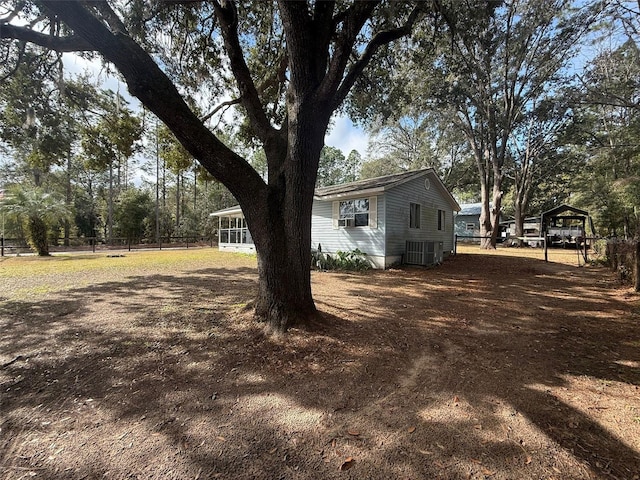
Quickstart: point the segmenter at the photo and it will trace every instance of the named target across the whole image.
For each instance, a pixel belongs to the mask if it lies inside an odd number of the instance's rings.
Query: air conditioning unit
[[[443,261],[443,243],[434,241],[413,241],[407,240],[404,258],[404,264],[428,266],[438,264]]]

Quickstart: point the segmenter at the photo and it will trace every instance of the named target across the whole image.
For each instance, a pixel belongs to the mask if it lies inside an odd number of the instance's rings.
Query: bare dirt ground
[[[256,287],[255,259],[213,253],[211,261],[154,267],[70,272],[63,277],[45,273],[26,278],[0,278],[0,478],[100,479],[640,479],[640,299],[602,267],[568,265],[499,254],[480,255],[474,252],[460,254],[434,269],[407,268],[359,274],[313,272],[314,294],[324,321],[306,330],[295,329],[281,337],[267,336],[244,308]],[[113,258],[114,265],[126,265],[127,258]]]

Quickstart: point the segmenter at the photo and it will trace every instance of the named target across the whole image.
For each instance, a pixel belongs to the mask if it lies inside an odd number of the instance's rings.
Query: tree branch
[[[226,107],[228,107],[239,104],[241,103],[241,99],[237,98],[238,99],[234,99],[227,101],[223,102],[217,106],[210,112],[200,119],[204,123],[205,123],[219,111]]]
[[[335,52],[332,59],[326,76],[320,89],[320,95],[324,98],[330,98],[335,94],[342,79],[347,65],[352,53],[357,36],[369,16],[378,5],[379,1],[356,2],[343,13],[333,18],[334,26],[336,30],[339,23],[343,24],[342,32],[338,37],[335,47]]]
[[[24,42],[19,43],[17,58],[13,67],[4,76],[0,77],[0,82],[3,82],[10,78],[19,68],[25,53],[26,47]],[[3,61],[8,62],[9,53]]]
[[[373,37],[365,49],[359,60],[354,63],[342,81],[336,92],[331,108],[335,109],[342,103],[353,86],[379,48],[396,40],[405,36],[410,35],[413,27],[420,17],[425,8],[426,3],[419,3],[411,12],[404,25],[397,28],[379,32]]]
[[[112,31],[122,33],[127,33],[127,30],[124,24],[106,1],[102,0],[91,0],[86,3],[90,5],[98,11],[109,26]]]
[[[254,83],[249,69],[244,58],[238,35],[238,21],[236,7],[232,0],[214,0],[213,4],[221,29],[226,51],[230,61],[230,66],[237,83],[240,93],[240,100],[247,113],[250,125],[258,137],[263,143],[268,156],[272,149],[282,152],[286,151],[286,144],[280,134],[271,124],[265,113],[258,91]]]
[[[18,16],[18,15],[25,5],[25,1],[21,1],[16,5],[15,6],[12,11],[9,11],[9,14],[5,17],[1,19],[0,20],[3,23],[8,23]]]
[[[279,0],[278,4],[286,37],[286,46],[290,61],[291,85],[295,91],[302,95],[307,91],[314,91],[321,79],[320,75],[324,75],[324,69],[320,68],[320,73],[316,67],[318,61],[323,61],[320,57],[324,56],[326,61],[327,49],[323,50],[320,45],[324,43],[326,39],[319,36],[320,32],[315,31],[317,27],[314,23],[309,11],[307,2],[291,2]],[[326,18],[326,14],[322,13],[319,18]],[[333,1],[327,4],[333,7]]]
[[[12,39],[32,43],[41,46],[45,48],[63,53],[66,52],[73,52],[94,51],[97,49],[83,38],[77,35],[62,37],[54,36],[37,32],[25,27],[20,27],[4,22],[0,24],[0,38]]]

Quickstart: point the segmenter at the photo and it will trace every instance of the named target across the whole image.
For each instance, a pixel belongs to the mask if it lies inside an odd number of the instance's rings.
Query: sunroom
[[[238,205],[230,208],[217,211],[210,214],[211,217],[217,217],[219,222],[218,229],[218,242],[219,250],[249,253],[255,253],[255,247],[252,237],[241,209]]]

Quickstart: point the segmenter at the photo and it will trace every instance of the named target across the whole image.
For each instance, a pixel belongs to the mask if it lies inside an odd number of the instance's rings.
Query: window
[[[339,214],[338,225],[342,227],[352,227],[369,226],[369,198],[364,198],[362,199],[357,199],[342,201],[339,202]]]
[[[420,228],[420,214],[421,216],[420,204],[410,203],[409,216],[409,228],[413,228],[418,229]]]
[[[471,232],[475,231],[476,227],[477,226],[473,223],[467,223],[466,226],[466,230]]]
[[[244,218],[232,217],[221,217],[219,223],[219,243],[245,244],[253,244],[253,241]]]
[[[347,227],[367,227],[374,229],[378,229],[377,216],[377,196],[371,197],[345,200],[332,202],[332,221],[333,229],[339,229]]]
[[[443,210],[438,210],[438,230],[440,231],[445,230],[445,216],[446,212]]]

